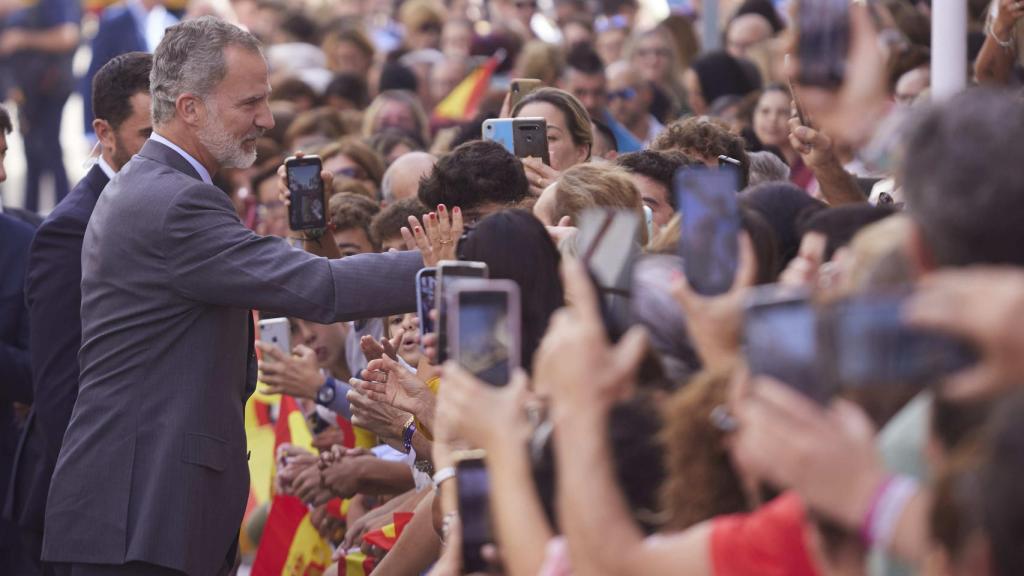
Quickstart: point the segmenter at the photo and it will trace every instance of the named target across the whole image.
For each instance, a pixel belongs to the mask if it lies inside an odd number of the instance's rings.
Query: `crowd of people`
[[[720,0],[717,23],[704,22],[700,3],[627,0],[359,0],[319,3],[290,0],[132,0],[96,11],[69,0],[1,6],[0,54],[8,58],[4,88],[19,120],[0,107],[0,182],[7,138],[17,126],[25,142],[25,205],[0,204],[0,573],[20,575],[413,574],[877,575],[998,576],[1024,575],[1024,336],[1014,315],[1024,309],[1024,180],[1014,159],[1024,145],[1024,100],[1020,91],[1024,1],[968,1],[966,86],[953,96],[931,92],[931,19],[943,4],[920,0],[854,2]],[[490,279],[512,281],[521,295],[517,317],[493,328],[496,358],[519,358],[503,386],[487,383],[438,336],[443,293],[423,315],[423,273],[446,261],[484,263]],[[88,174],[69,187],[59,143],[61,110],[76,87],[70,60],[82,45],[93,59],[78,87],[86,104],[84,137],[97,144]],[[833,86],[810,82],[800,14],[839,5],[829,32],[841,44]],[[547,156],[525,156],[484,135],[486,121],[542,118]],[[688,229],[681,199],[688,181],[720,171],[734,176],[735,198],[706,196],[704,220]],[[291,197],[323,189],[326,227],[293,230]],[[598,213],[634,227],[609,250],[596,250],[590,224]],[[290,190],[286,158],[318,156],[323,172]],[[59,203],[46,215],[38,210],[40,181],[53,181]]]

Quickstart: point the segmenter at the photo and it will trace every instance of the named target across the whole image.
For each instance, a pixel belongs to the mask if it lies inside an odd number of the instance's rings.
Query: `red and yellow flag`
[[[386,551],[390,551],[400,537],[405,527],[412,519],[414,513],[408,512],[398,512],[393,514],[393,523],[384,526],[380,529],[368,533],[363,536],[363,541]]]
[[[472,120],[476,114],[480,103],[486,95],[492,77],[501,60],[496,56],[492,56],[457,85],[434,109],[433,116],[434,120],[467,121]]]
[[[307,506],[299,498],[279,494],[274,496],[269,514],[251,571],[251,576],[320,576],[331,563],[331,549],[312,524]]]
[[[376,558],[367,555],[360,551],[354,551],[345,555],[338,563],[338,576],[367,576],[372,572],[376,564]]]

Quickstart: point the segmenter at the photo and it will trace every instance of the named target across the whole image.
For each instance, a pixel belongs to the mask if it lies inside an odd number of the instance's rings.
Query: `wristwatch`
[[[336,390],[334,384],[334,379],[330,377],[327,377],[323,385],[319,389],[316,396],[316,403],[325,407],[330,405],[335,400]]]

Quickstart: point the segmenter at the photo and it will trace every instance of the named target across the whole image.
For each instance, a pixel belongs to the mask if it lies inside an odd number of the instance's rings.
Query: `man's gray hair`
[[[751,186],[768,182],[788,182],[790,177],[790,168],[777,156],[773,153],[768,151],[759,151],[757,152],[748,152],[750,164],[749,180],[748,185]]]
[[[229,46],[237,46],[262,54],[260,42],[250,33],[224,20],[211,16],[205,16],[194,20],[187,20],[168,28],[155,52],[150,78],[152,101],[152,120],[155,125],[163,124],[174,117],[177,98],[184,93],[191,93],[201,97],[210,95],[228,72],[224,52]]]

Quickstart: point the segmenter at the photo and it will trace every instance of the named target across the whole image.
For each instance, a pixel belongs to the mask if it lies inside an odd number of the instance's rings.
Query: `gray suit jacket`
[[[181,155],[150,140],[105,189],[90,220],[83,244],[81,381],[80,390],[53,477],[46,512],[43,558],[48,561],[121,564],[131,561],[148,562],[200,576],[219,573],[237,537],[249,487],[242,405],[256,385],[250,309],[272,310],[323,324],[414,311],[415,305],[414,274],[423,265],[417,252],[362,255],[331,261],[291,248],[283,239],[258,236],[243,226],[225,193],[204,182]]]

